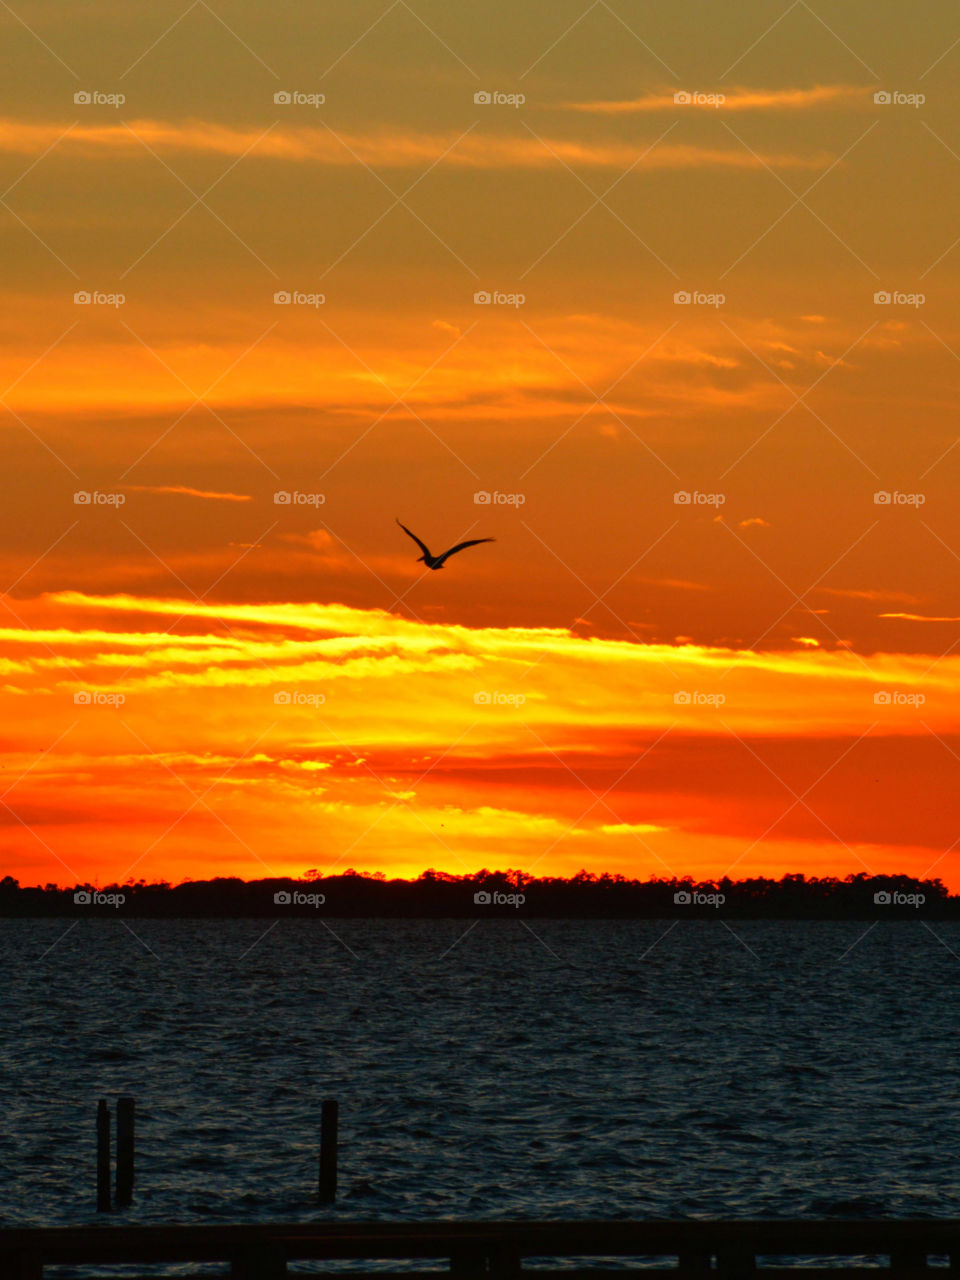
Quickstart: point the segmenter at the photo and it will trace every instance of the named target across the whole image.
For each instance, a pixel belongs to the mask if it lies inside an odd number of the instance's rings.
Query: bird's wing
[[[430,556],[431,554],[428,547],[410,530],[396,518],[396,522],[399,526],[411,539],[415,541],[425,555]]]
[[[494,537],[477,539],[464,541],[457,544],[443,553],[437,559],[441,563],[454,554],[468,547],[483,543],[495,541]]]

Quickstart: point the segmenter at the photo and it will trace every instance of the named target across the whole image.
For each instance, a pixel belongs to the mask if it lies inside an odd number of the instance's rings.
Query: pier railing
[[[849,1280],[860,1277],[930,1280],[960,1276],[960,1219],[861,1221],[721,1221],[437,1222],[430,1223],[334,1222],[283,1225],[107,1226],[0,1230],[0,1275],[5,1280],[43,1280],[52,1265],[110,1266],[112,1276],[137,1277],[137,1266],[220,1262],[233,1280],[278,1280],[289,1275],[288,1262],[352,1262],[348,1273],[336,1267],[320,1274],[383,1277],[383,1261],[403,1263],[406,1275],[503,1278],[525,1276],[571,1280],[608,1276],[617,1259],[625,1269],[654,1268],[693,1278],[713,1274],[721,1280]],[[380,1265],[376,1273],[357,1270],[358,1261]]]

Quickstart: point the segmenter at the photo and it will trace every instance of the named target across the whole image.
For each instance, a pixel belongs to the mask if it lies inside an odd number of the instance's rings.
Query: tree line
[[[331,876],[313,869],[298,877],[186,879],[179,883],[138,880],[122,884],[61,886],[54,884],[23,886],[9,874],[0,879],[0,917],[83,916],[87,915],[185,918],[272,917],[440,917],[683,918],[897,919],[960,918],[960,895],[951,895],[941,879],[919,879],[904,875],[849,875],[843,878],[787,874],[778,879],[763,877],[698,881],[690,877],[636,879],[617,874],[582,871],[569,877],[534,876],[516,868],[457,875],[431,869],[410,880],[348,870]]]

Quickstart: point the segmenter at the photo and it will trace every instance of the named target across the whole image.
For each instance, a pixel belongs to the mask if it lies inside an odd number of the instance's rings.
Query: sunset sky
[[[2,10],[0,133],[0,446],[6,496],[0,512],[0,872],[34,883],[370,870],[402,875],[510,866],[545,875],[589,869],[637,876],[930,873],[960,891],[956,794],[960,777],[960,225],[960,22],[955,5],[744,0],[734,6],[566,0],[450,5],[431,0],[304,5],[303,0],[54,4],[23,0]],[[425,573],[396,516],[438,551],[463,538],[497,538]]]

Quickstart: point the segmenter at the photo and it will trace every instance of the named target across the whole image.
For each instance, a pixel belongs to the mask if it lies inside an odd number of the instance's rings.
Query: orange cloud
[[[638,580],[655,586],[660,586],[678,590],[706,592],[714,589],[707,584],[683,579],[642,577],[638,576]]]
[[[203,499],[236,502],[247,502],[252,500],[252,495],[238,494],[226,492],[200,490],[186,486],[178,485],[122,485],[123,490],[148,493],[182,495]]]
[[[14,781],[0,810],[0,842],[9,864],[44,879],[211,873],[225,867],[243,874],[356,864],[408,874],[432,865],[459,871],[489,861],[492,841],[499,857],[543,870],[610,869],[721,874],[727,869],[923,867],[946,834],[950,805],[918,817],[907,800],[921,767],[932,795],[954,784],[948,745],[956,739],[960,657],[860,656],[812,647],[765,654],[692,645],[642,644],[577,636],[563,629],[443,625],[335,604],[221,604],[62,592],[16,603],[25,625],[0,628],[0,715],[19,732],[0,741],[0,766]],[[882,783],[870,806],[851,785],[851,768]],[[792,801],[809,790],[807,807]]]
[[[858,100],[864,103],[869,102],[869,91],[859,86],[836,85],[799,89],[760,90],[743,88],[719,89],[713,93],[724,95],[718,108],[727,111],[782,110],[821,108],[840,102]],[[688,104],[676,100],[675,91],[667,90],[628,100],[602,100],[567,104],[567,109],[583,112],[606,114],[627,114],[675,110]],[[699,105],[707,109],[718,109],[717,104],[708,100],[694,101],[690,105]],[[707,100],[712,95],[703,95]]]
[[[922,615],[904,612],[879,613],[878,617],[886,619],[896,619],[908,621],[923,622],[960,622],[960,616],[947,615],[945,616],[938,616]]]
[[[854,599],[861,599],[869,601],[896,600],[908,602],[916,602],[916,597],[904,592],[889,591],[872,589],[846,588],[834,588],[821,586],[816,589],[825,594]],[[899,616],[897,615],[879,615],[883,616]]]
[[[376,168],[427,167],[442,158],[445,166],[486,170],[553,167],[559,161],[578,166],[627,169],[642,155],[641,167],[649,169],[730,168],[737,169],[785,168],[814,169],[827,167],[834,157],[824,153],[804,156],[787,152],[752,153],[742,148],[715,148],[684,144],[666,144],[646,150],[643,145],[510,135],[497,133],[349,133],[313,126],[252,130],[202,121],[176,122],[142,119],[123,124],[86,124],[38,123],[0,118],[0,152],[34,155],[52,146],[85,153],[128,158],[147,147],[160,153],[193,152],[238,157],[247,154],[261,158],[339,166],[366,165]]]
[[[278,327],[252,348],[250,335],[198,342],[173,331],[151,338],[149,349],[120,327],[104,332],[78,327],[24,377],[24,356],[8,343],[0,351],[0,379],[14,385],[5,400],[14,410],[39,409],[73,414],[83,409],[127,413],[133,407],[161,414],[191,406],[192,391],[214,386],[206,401],[215,406],[321,405],[330,414],[357,416],[367,424],[381,411],[406,414],[398,396],[420,413],[429,407],[468,421],[566,416],[575,402],[589,409],[596,400],[583,386],[616,387],[605,403],[622,417],[634,419],[691,412],[706,406],[777,408],[787,394],[757,362],[746,360],[742,346],[709,317],[683,317],[681,325],[645,324],[609,316],[551,317],[527,309],[525,325],[475,306],[465,289],[463,330],[472,329],[462,342],[425,320],[411,325],[402,344],[392,335],[353,339],[354,317],[337,314],[329,328],[283,310]],[[638,347],[648,353],[627,380],[623,372],[636,362]],[[750,324],[740,329],[752,341]]]

